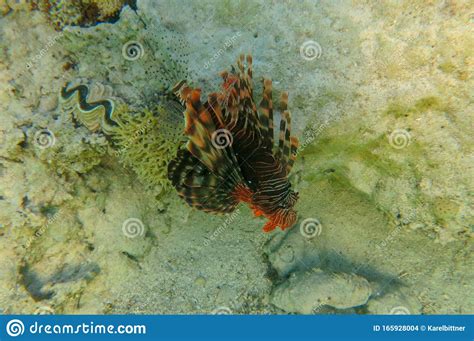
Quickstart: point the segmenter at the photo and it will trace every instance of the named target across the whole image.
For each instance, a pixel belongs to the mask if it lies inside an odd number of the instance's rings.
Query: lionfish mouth
[[[201,103],[201,90],[191,88],[182,80],[172,89],[186,107],[184,112],[185,122],[184,133],[188,139],[185,148],[180,149],[176,157],[168,164],[168,177],[180,196],[191,206],[204,211],[214,213],[228,213],[233,211],[240,202],[248,204],[256,216],[264,216],[269,220],[262,229],[267,232],[279,227],[283,229],[293,226],[296,221],[296,212],[292,209],[298,197],[291,189],[288,177],[295,160],[298,143],[297,138],[291,135],[291,115],[287,108],[288,94],[283,92],[280,99],[280,120],[278,145],[274,141],[272,83],[268,78],[263,80],[263,97],[257,109],[253,95],[252,66],[252,57],[241,55],[237,63],[237,68],[232,68],[231,72],[225,71],[221,73],[223,80],[222,91],[209,94],[206,102]]]

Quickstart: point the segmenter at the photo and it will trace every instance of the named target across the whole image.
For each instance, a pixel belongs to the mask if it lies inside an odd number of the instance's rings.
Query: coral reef
[[[62,0],[58,1],[42,0],[34,0],[32,3],[33,8],[37,8],[41,11],[45,13],[52,25],[58,30],[68,26],[90,26],[104,22],[116,21],[122,8],[126,5],[132,2],[125,0]]]
[[[110,86],[84,80],[76,80],[66,85],[61,92],[61,115],[67,119],[83,125],[93,132],[103,132],[112,145],[114,155],[119,157],[120,162],[134,170],[140,181],[148,187],[153,189],[158,193],[171,189],[167,174],[168,163],[174,158],[178,150],[184,144],[180,119],[182,107],[178,102],[167,100],[163,98],[162,102],[153,112],[148,109],[141,109],[141,112],[135,112],[119,98],[113,96],[113,91]]]
[[[119,115],[122,125],[113,132],[112,139],[114,144],[115,152],[121,162],[125,165],[133,169],[142,183],[148,187],[152,188],[159,193],[167,191],[172,187],[167,175],[168,164],[175,156],[177,152],[184,144],[184,139],[182,133],[182,127],[173,121],[173,117],[180,117],[181,111],[174,111],[167,107],[157,107],[153,112],[147,109],[135,114],[128,112],[124,115]]]

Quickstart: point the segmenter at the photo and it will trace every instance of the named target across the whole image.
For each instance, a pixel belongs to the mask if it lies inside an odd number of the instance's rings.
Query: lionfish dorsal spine
[[[274,140],[273,115],[272,85],[272,81],[269,79],[263,79],[263,96],[261,101],[259,105],[260,113],[259,118],[260,126],[265,142],[266,149],[273,150]]]
[[[216,102],[213,107],[207,102],[203,104],[200,99],[201,95],[201,89],[196,89],[186,88],[181,91],[187,92],[186,101],[186,109],[184,113],[185,119],[185,128],[184,132],[189,138],[186,147],[189,152],[209,169],[213,174],[236,184],[242,180],[237,171],[237,162],[234,156],[225,150],[231,146],[220,148],[216,148],[216,137],[215,132],[217,131],[216,122],[216,117],[220,114],[214,110],[219,107]]]

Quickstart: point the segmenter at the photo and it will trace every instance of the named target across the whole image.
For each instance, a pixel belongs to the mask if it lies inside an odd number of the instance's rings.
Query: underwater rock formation
[[[327,305],[339,309],[344,309],[364,305],[368,300],[372,292],[370,285],[364,278],[353,274],[340,274],[328,273],[318,269],[312,271],[296,273],[290,276],[290,278],[277,287],[272,294],[271,301],[274,305],[287,312],[306,314],[316,313],[322,307]]]
[[[90,26],[99,23],[117,20],[122,7],[133,1],[123,0],[54,0],[34,0],[32,3],[33,8],[37,8],[45,13],[56,29],[60,30],[67,26]]]

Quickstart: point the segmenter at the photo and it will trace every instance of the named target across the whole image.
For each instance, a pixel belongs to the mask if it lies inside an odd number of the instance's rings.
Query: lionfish
[[[292,190],[288,177],[295,160],[298,143],[298,139],[291,135],[291,115],[287,109],[288,93],[282,92],[280,102],[281,117],[278,146],[274,146],[272,83],[270,79],[263,79],[263,96],[258,111],[253,96],[252,65],[252,56],[246,56],[247,68],[244,64],[245,58],[242,54],[237,62],[238,70],[233,66],[230,72],[222,72],[223,83],[221,92],[211,93],[205,103],[201,103],[201,89],[191,88],[183,80],[172,89],[185,106],[185,126],[184,133],[187,138],[186,146],[178,151],[177,156],[168,164],[168,177],[180,196],[192,207],[211,213],[228,213],[233,211],[240,202],[248,203],[255,216],[263,216],[269,220],[262,229],[265,233],[279,227],[283,230],[295,224],[297,216],[294,207],[299,195]]]

